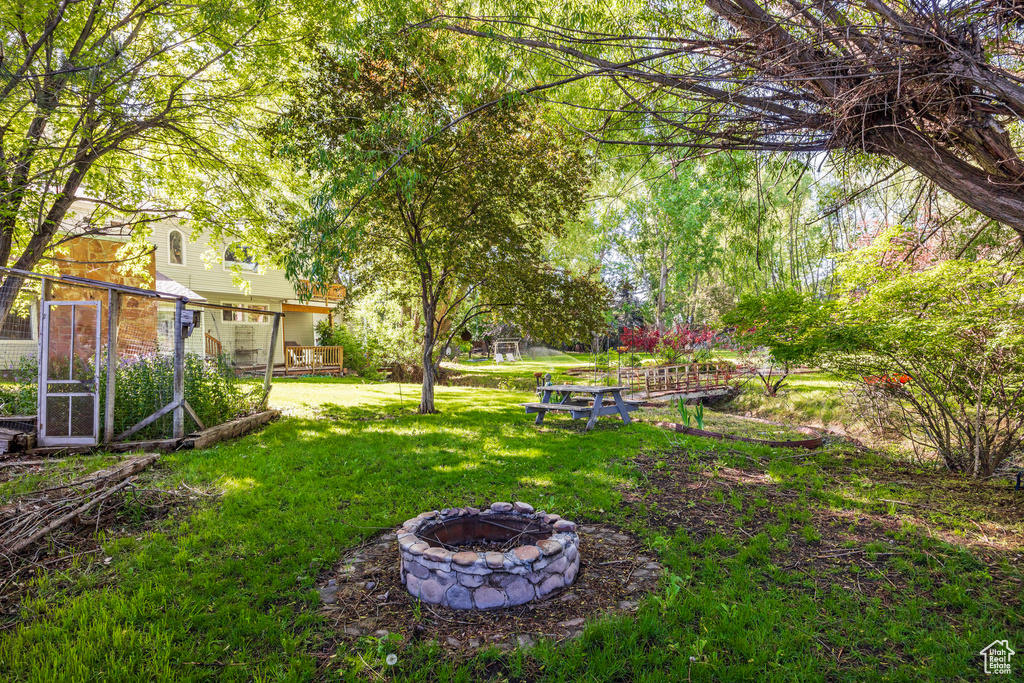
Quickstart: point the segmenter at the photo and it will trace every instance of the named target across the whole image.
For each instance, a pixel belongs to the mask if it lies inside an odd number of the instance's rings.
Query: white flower
[[[396,664],[398,660],[397,654],[392,653],[387,655],[385,661],[387,665],[392,666]]]

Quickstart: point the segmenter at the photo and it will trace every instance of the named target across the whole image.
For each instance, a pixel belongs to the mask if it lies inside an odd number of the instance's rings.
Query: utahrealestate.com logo
[[[1011,674],[1011,664],[1010,660],[1015,653],[1006,639],[993,641],[978,653],[984,658],[984,672],[987,674]]]

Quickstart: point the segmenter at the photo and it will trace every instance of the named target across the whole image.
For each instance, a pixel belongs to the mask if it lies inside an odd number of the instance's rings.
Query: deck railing
[[[313,371],[319,368],[336,368],[340,370],[343,365],[344,351],[342,346],[288,346],[285,350],[285,366],[287,371],[293,368],[308,368]]]
[[[206,356],[219,357],[222,351],[222,343],[208,332],[205,335],[205,352]]]
[[[741,374],[740,370],[730,363],[693,363],[667,366],[659,366],[630,369],[622,369],[619,374],[619,384],[629,386],[631,392],[645,391],[649,396],[652,392],[667,391],[689,392],[726,387]]]

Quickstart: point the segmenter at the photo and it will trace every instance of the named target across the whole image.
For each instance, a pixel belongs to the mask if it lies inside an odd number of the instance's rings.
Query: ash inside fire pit
[[[535,511],[530,504],[519,502],[514,504],[498,502],[485,511],[474,508],[459,508],[427,512],[407,521],[398,532],[402,581],[412,595],[425,602],[444,605],[456,609],[494,609],[522,604],[540,598],[546,598],[573,582],[579,569],[578,539],[575,523],[561,519],[559,515]]]

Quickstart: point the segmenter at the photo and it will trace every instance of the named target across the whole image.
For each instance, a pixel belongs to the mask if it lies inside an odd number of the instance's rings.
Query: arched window
[[[185,259],[184,242],[182,233],[178,230],[174,230],[169,233],[169,264],[185,265]]]

